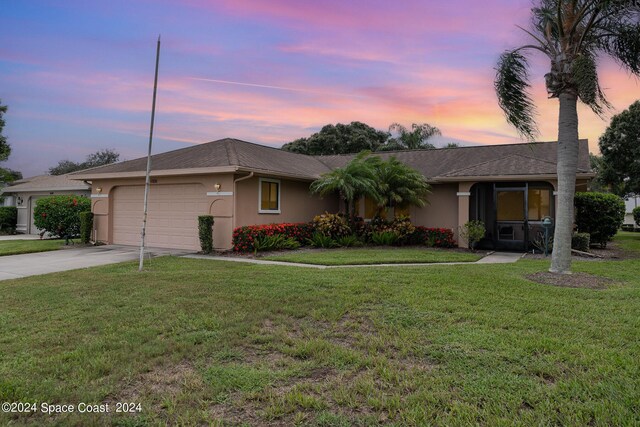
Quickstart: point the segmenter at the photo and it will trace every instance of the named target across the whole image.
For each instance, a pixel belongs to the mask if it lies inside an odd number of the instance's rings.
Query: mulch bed
[[[548,272],[539,272],[531,274],[525,276],[526,279],[542,284],[554,286],[574,288],[594,289],[597,290],[606,289],[608,285],[614,283],[614,280],[609,278],[584,273],[562,274],[556,274]]]
[[[587,261],[620,260],[631,259],[638,258],[638,254],[633,252],[623,251],[616,242],[609,242],[606,248],[601,248],[593,245],[588,252],[599,256],[601,258],[594,257],[582,256],[574,253],[572,256],[572,260]],[[544,259],[551,260],[551,254],[547,257],[536,251],[536,254],[527,253],[525,257],[527,259]]]

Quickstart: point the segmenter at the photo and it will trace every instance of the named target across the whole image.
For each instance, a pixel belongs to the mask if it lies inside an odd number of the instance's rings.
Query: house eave
[[[557,180],[557,174],[537,174],[531,175],[503,175],[481,176],[467,176],[445,177],[433,177],[430,181],[434,183],[466,182],[473,181],[479,182],[486,181],[494,182],[495,181],[525,181],[548,180]],[[587,173],[580,173],[576,174],[576,179],[590,179],[596,176],[596,174],[592,172]]]
[[[88,191],[91,189],[88,187],[68,187],[46,188],[34,188],[30,187],[26,188],[13,189],[10,187],[6,187],[0,191],[0,194],[9,193],[37,192],[44,192],[67,191]]]

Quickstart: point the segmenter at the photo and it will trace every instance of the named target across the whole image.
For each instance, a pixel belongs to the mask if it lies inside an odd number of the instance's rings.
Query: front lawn
[[[59,250],[65,243],[64,239],[59,240],[12,240],[0,241],[0,256],[32,253]]]
[[[391,424],[399,425],[501,426],[524,425],[603,426],[640,424],[640,316],[640,263],[636,260],[575,262],[573,270],[614,278],[605,290],[563,288],[533,283],[523,276],[548,269],[548,260],[521,260],[514,264],[398,267],[320,270],[169,257],[151,259],[148,270],[138,274],[136,262],[0,282],[0,402],[46,402],[51,404],[108,403],[113,412],[116,402],[141,403],[142,412],[130,414],[0,414],[0,425],[178,425],[295,425],[337,426]]]
[[[376,264],[415,263],[471,262],[479,260],[482,256],[472,253],[433,249],[423,247],[418,248],[376,247],[374,248],[334,249],[326,250],[314,250],[291,252],[284,252],[280,254],[267,256],[261,259],[289,262],[324,265],[343,265]]]
[[[640,254],[640,233],[636,232],[631,232],[619,231],[616,235],[614,240],[624,251],[632,253]]]

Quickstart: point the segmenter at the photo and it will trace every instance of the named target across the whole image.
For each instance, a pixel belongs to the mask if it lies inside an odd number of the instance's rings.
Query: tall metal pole
[[[148,149],[144,198],[143,221],[141,235],[141,241],[139,263],[139,271],[143,271],[146,225],[147,221],[148,203],[148,197],[150,186],[151,155],[155,113],[158,75],[160,48],[160,34],[157,43],[154,84],[150,130]]]

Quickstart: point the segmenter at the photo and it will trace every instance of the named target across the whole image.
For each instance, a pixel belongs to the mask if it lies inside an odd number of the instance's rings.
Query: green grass
[[[109,425],[128,426],[161,425],[262,425],[266,424],[332,426],[369,425],[527,426],[531,425],[600,426],[640,424],[640,315],[640,264],[637,260],[575,262],[574,270],[613,278],[617,282],[604,290],[558,288],[526,281],[524,274],[548,269],[548,261],[522,260],[514,264],[319,270],[168,257],[152,259],[145,272],[138,274],[136,262],[0,282],[0,402],[97,403],[140,402],[142,414],[0,414],[0,425]]]
[[[431,263],[454,262],[474,262],[482,257],[477,254],[425,248],[406,248],[389,247],[385,248],[366,248],[344,249],[315,250],[278,254],[262,258],[268,260],[300,263],[324,265],[345,265],[401,263]]]
[[[634,232],[629,232],[619,231],[615,237],[615,242],[617,242],[622,249],[628,252],[633,252],[640,253],[640,233]]]
[[[66,240],[63,239],[59,240],[10,240],[0,241],[0,256],[33,253],[57,250],[64,246]]]

